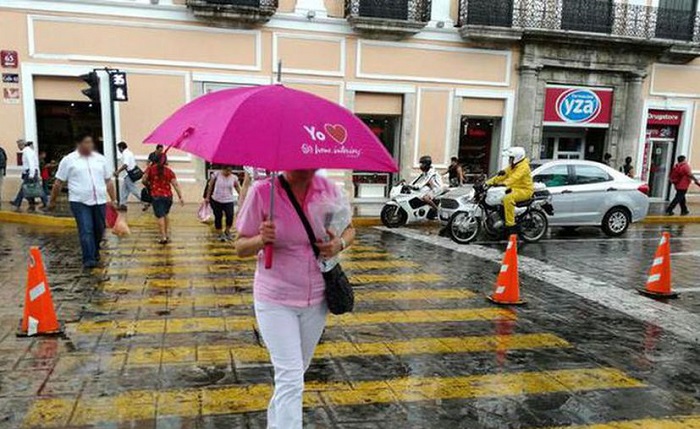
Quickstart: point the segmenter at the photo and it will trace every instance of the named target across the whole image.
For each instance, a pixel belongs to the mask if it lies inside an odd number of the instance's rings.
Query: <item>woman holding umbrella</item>
[[[275,252],[275,261],[271,269],[265,269],[263,258],[259,260],[254,283],[255,314],[262,337],[269,351],[275,371],[275,390],[268,409],[268,428],[302,428],[302,397],[304,385],[304,374],[311,362],[315,348],[325,327],[327,310],[324,296],[325,282],[305,228],[284,188],[288,184],[293,196],[306,213],[309,206],[320,200],[335,200],[339,198],[337,187],[327,179],[315,174],[315,170],[293,170],[284,172],[280,177],[259,182],[252,187],[237,220],[238,238],[235,243],[238,255],[244,257],[258,255],[266,245],[273,244]],[[352,244],[355,234],[353,227],[349,226],[340,234],[334,235],[332,231],[324,231],[314,228],[314,234],[318,237],[328,236],[328,240],[316,244],[322,259],[331,259]],[[274,222],[270,221],[269,203],[272,192],[276,192]],[[279,180],[273,191],[270,180]]]
[[[284,172],[253,184],[238,214],[236,250],[239,255],[259,257],[254,283],[255,312],[260,331],[270,353],[275,372],[275,387],[268,411],[268,428],[302,429],[303,380],[324,327],[328,308],[338,314],[352,309],[350,293],[343,295],[338,292],[349,288],[334,257],[353,242],[355,232],[350,223],[350,207],[344,204],[338,186],[316,172],[320,169],[356,169],[365,171],[394,172],[399,169],[392,157],[368,127],[347,109],[314,95],[278,85],[216,91],[196,99],[179,109],[146,139],[146,143],[161,143],[196,155],[212,163],[254,166],[261,169]],[[339,309],[341,294],[351,304]]]

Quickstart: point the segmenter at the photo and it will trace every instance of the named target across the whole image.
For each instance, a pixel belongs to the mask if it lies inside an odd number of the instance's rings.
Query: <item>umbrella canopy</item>
[[[198,98],[179,109],[145,139],[144,143],[159,144],[180,149],[214,163],[234,165],[249,165],[275,171],[302,169],[353,169],[366,171],[393,172],[399,169],[390,154],[370,129],[349,110],[315,95],[277,85],[264,86],[217,91]]]

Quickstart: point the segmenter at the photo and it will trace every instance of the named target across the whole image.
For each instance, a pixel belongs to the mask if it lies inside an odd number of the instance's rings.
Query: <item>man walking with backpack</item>
[[[674,186],[676,191],[676,195],[666,210],[666,214],[670,216],[674,214],[674,210],[677,205],[680,205],[681,209],[681,215],[685,216],[690,213],[687,206],[686,195],[692,181],[693,182],[700,187],[700,182],[694,176],[691,168],[687,161],[685,156],[682,155],[677,158],[677,163],[673,168],[670,174],[670,181]]]

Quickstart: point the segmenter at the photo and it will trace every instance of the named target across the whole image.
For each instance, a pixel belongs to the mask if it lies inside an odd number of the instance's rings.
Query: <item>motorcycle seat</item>
[[[516,203],[516,207],[526,207],[530,205],[534,200],[533,199],[529,199],[524,201],[518,202]]]

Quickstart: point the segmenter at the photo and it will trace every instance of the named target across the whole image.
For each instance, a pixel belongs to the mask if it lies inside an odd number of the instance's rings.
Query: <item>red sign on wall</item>
[[[0,66],[3,68],[18,68],[19,60],[17,51],[9,50],[2,50],[0,53]]]
[[[658,125],[679,126],[681,123],[683,112],[681,111],[659,110],[649,110],[648,115],[648,125]]]
[[[590,127],[608,127],[611,119],[613,88],[587,87],[556,85],[548,85],[546,88],[544,118],[543,124],[547,126]]]

